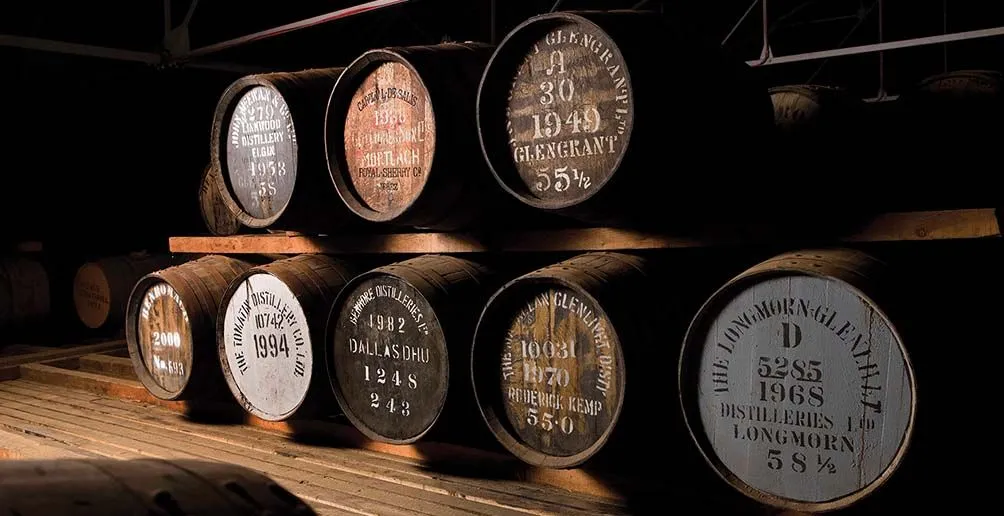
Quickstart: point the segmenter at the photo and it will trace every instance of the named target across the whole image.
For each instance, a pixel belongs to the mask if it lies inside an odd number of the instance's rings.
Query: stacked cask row
[[[337,412],[324,365],[324,349],[325,325],[331,304],[344,286],[354,275],[352,267],[341,261],[321,255],[303,255],[276,261],[249,269],[231,282],[221,300],[222,312],[217,319],[217,342],[220,365],[232,393],[246,411],[264,420],[275,421],[308,415],[325,415]]]
[[[73,280],[73,300],[77,316],[83,325],[92,330],[103,329],[124,330],[123,323],[125,319],[127,302],[134,286],[142,277],[157,270],[164,269],[180,260],[170,256],[136,253],[128,255],[109,257],[83,264],[78,268]]]

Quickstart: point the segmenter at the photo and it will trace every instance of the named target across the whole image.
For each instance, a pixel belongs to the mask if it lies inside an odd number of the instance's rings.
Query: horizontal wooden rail
[[[226,237],[194,236],[178,236],[170,239],[170,251],[177,253],[250,254],[273,254],[468,253],[496,251],[537,252],[665,249],[725,245],[755,244],[773,240],[768,229],[760,239],[757,229],[731,227],[707,232],[699,237],[684,237],[661,233],[609,228],[584,228],[509,232],[487,235],[463,233],[410,233],[321,236],[291,236],[283,234],[241,235]],[[993,238],[1002,236],[997,211],[991,208],[941,211],[902,212],[878,215],[849,231],[832,235],[816,234],[799,236],[801,240],[832,240],[840,242],[886,242]]]

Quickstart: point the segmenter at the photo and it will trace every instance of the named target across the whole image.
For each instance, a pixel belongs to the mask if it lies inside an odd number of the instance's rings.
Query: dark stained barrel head
[[[205,225],[211,234],[218,236],[227,236],[236,234],[240,230],[241,224],[237,217],[230,211],[222,197],[222,190],[225,186],[219,170],[210,165],[205,168],[199,192],[199,201],[201,214]]]
[[[405,61],[388,52],[377,50],[363,56],[362,61],[368,63],[360,75],[347,75],[348,84],[356,88],[350,100],[344,120],[344,154],[351,185],[347,190],[352,198],[351,206],[366,208],[360,212],[367,218],[380,221],[393,219],[410,207],[421,193],[427,181],[434,155],[436,139],[436,124],[431,100],[423,82],[416,70]]]
[[[227,167],[222,172],[232,194],[242,210],[255,219],[273,220],[282,214],[291,198],[297,175],[297,136],[293,119],[285,99],[274,87],[262,83],[247,85],[238,95],[239,99],[228,113],[229,120],[224,127],[227,131],[220,136],[225,139],[221,166]]]
[[[112,295],[108,279],[103,269],[96,263],[88,263],[81,266],[76,273],[73,284],[73,296],[75,309],[82,323],[87,327],[93,329],[100,328],[109,317]]]
[[[428,302],[415,286],[391,274],[376,272],[362,275],[345,288],[333,307],[328,325],[329,375],[336,398],[349,420],[364,434],[374,440],[399,444],[415,442],[428,432],[439,417],[445,405],[450,378],[449,361],[444,333],[437,316]]]
[[[900,336],[888,317],[866,292],[843,278],[862,277],[863,269],[836,255],[808,252],[789,255],[757,265],[718,291],[698,313],[687,335],[681,359],[680,390],[687,423],[702,452],[718,473],[738,490],[759,501],[784,508],[807,511],[830,510],[851,505],[884,483],[905,455],[915,422],[915,378]]]
[[[188,382],[191,371],[193,342],[188,310],[181,297],[172,285],[164,281],[148,280],[142,282],[139,286],[143,291],[136,320],[137,350],[144,374],[168,395],[180,393]]]
[[[263,419],[276,421],[285,419],[299,408],[306,397],[311,381],[314,358],[306,314],[293,292],[282,280],[268,273],[255,272],[240,279],[225,307],[221,348],[224,375],[235,397],[247,411]]]
[[[631,135],[635,109],[629,71],[617,44],[598,26],[583,17],[568,12],[530,19],[512,31],[499,46],[484,76],[479,94],[479,120],[482,143],[494,174],[508,191],[532,207],[555,209],[576,205],[596,194],[614,175],[624,156]],[[501,142],[509,142],[506,151],[500,148]]]

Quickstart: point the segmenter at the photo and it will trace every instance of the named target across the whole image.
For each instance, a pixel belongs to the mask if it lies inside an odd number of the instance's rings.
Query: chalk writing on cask
[[[426,300],[417,289],[406,282],[392,277],[374,277],[359,283],[346,300],[333,339],[335,381],[339,383],[344,408],[360,425],[385,438],[396,440],[411,439],[424,433],[436,422],[445,402],[450,374],[447,351],[438,319]]]
[[[903,445],[911,419],[913,396],[907,365],[897,335],[883,315],[856,290],[839,281],[823,277],[796,275],[759,280],[732,297],[715,318],[704,340],[700,364],[699,408],[702,424],[715,454],[741,481],[758,490],[802,502],[819,503],[851,495],[869,485],[888,469]]]
[[[535,42],[517,72],[510,90],[507,111],[507,121],[512,157],[522,179],[532,194],[542,200],[568,206],[585,198],[600,188],[616,169],[625,151],[633,118],[631,85],[626,65],[615,43],[598,28],[566,23]]]
[[[502,353],[500,376],[506,415],[519,438],[532,448],[548,455],[569,456],[586,451],[604,435],[614,421],[620,395],[617,376],[621,367],[620,350],[609,321],[593,300],[570,289],[558,287],[541,292],[527,303],[510,324]]]
[[[231,377],[248,403],[260,412],[272,416],[282,416],[294,412],[304,398],[310,383],[313,361],[309,331],[305,314],[295,295],[286,284],[276,277],[265,273],[251,275],[242,281],[227,304],[224,322],[224,348]]]
[[[143,364],[154,381],[163,389],[170,392],[176,392],[184,386],[191,371],[192,357],[192,337],[188,312],[178,292],[167,282],[157,282],[148,288],[142,297],[139,314],[138,329],[138,342]]]
[[[255,86],[247,91],[238,102],[230,121],[226,150],[227,169],[234,194],[245,211],[254,217],[263,218],[271,217],[287,205],[292,194],[296,176],[297,156],[297,143],[292,116],[284,98],[275,89],[264,86]]]

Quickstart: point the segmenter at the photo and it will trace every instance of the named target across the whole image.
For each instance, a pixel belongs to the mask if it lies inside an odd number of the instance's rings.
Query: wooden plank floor
[[[13,458],[107,457],[121,459],[152,457],[169,459],[192,458],[233,463],[264,473],[311,504],[319,514],[417,514],[440,515],[479,514],[489,515],[530,514],[628,514],[627,508],[614,502],[542,485],[514,481],[474,478],[432,471],[416,460],[352,448],[331,448],[296,443],[278,432],[246,425],[212,425],[191,422],[175,412],[154,405],[23,379],[0,382],[0,457]]]

